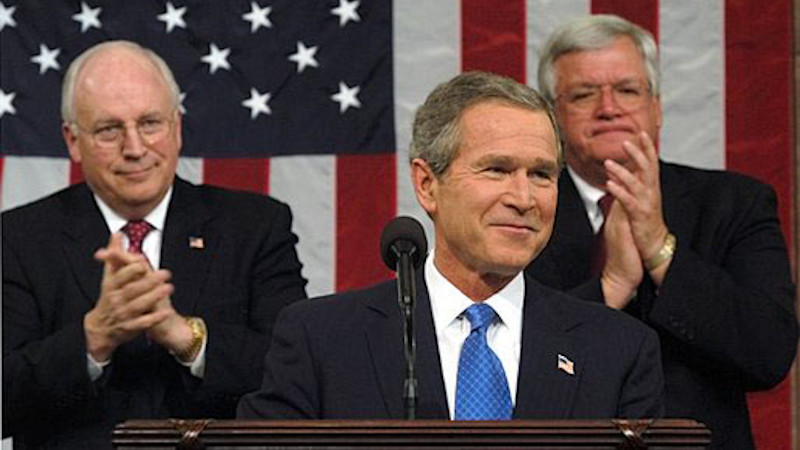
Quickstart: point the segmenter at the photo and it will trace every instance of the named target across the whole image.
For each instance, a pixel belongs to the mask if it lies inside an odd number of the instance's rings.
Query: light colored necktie
[[[471,331],[462,348],[458,367],[455,411],[454,420],[511,420],[513,408],[506,376],[502,364],[497,356],[488,345],[486,334],[489,326],[496,320],[496,313],[490,306],[482,303],[476,303],[466,309],[465,314],[471,324]]]

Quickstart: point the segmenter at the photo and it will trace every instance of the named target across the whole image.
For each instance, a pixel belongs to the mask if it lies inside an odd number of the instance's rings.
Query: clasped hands
[[[612,160],[603,161],[607,176],[606,189],[615,198],[605,222],[604,235],[607,251],[607,259],[601,275],[601,283],[606,304],[614,308],[623,309],[633,297],[644,276],[643,262],[657,255],[664,243],[668,230],[663,218],[658,156],[655,146],[647,133],[641,132],[636,142],[626,141],[622,145],[629,158],[624,165]],[[670,261],[648,272],[656,285],[660,285],[669,266]]]
[[[130,253],[123,249],[121,233],[113,233],[110,238],[107,247],[101,248],[94,255],[104,266],[99,298],[94,308],[84,316],[84,328],[86,337],[87,351],[97,362],[108,361],[117,347],[145,333],[149,339],[171,351],[176,351],[187,346],[192,341],[192,332],[184,317],[180,316],[172,306],[170,297],[175,287],[170,283],[171,273],[166,270],[154,270],[143,255]]]

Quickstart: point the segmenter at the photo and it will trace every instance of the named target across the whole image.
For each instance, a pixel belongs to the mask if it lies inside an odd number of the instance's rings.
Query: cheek
[[[539,211],[542,219],[552,221],[555,215],[557,204],[557,191],[554,186],[539,192],[537,196],[537,203],[539,206]]]

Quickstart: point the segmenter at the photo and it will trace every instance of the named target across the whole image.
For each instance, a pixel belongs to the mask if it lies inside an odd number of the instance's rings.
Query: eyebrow
[[[483,156],[476,161],[476,165],[483,166],[493,164],[506,165],[504,166],[520,164],[517,158],[504,155],[488,154]],[[555,160],[536,157],[531,167],[547,170],[556,173],[558,165]]]
[[[610,85],[612,86],[625,84],[630,83],[642,83],[646,84],[646,81],[641,80],[637,78],[628,77],[611,83],[596,83],[584,82],[575,84],[567,87],[567,89],[571,89],[583,87],[598,87],[606,85]]]

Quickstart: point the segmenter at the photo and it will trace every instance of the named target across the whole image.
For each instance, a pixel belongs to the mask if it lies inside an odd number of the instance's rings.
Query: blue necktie
[[[476,303],[466,309],[465,314],[471,324],[471,331],[464,343],[460,357],[457,378],[455,420],[511,420],[513,410],[507,380],[500,360],[487,344],[487,328],[495,321],[496,315],[491,306],[481,303]]]

